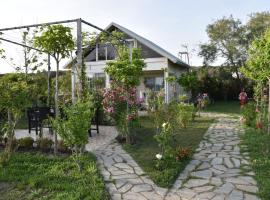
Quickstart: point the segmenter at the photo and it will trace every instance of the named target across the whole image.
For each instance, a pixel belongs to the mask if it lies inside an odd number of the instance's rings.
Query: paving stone
[[[197,193],[192,190],[187,188],[182,188],[184,189],[180,189],[182,190],[177,192],[177,193],[181,198],[186,200],[193,199],[195,198],[193,198],[196,194]]]
[[[211,162],[212,165],[218,165],[222,164],[223,160],[224,159],[220,158],[216,157],[217,158],[213,158],[213,160]]]
[[[232,162],[233,162],[235,167],[238,168],[240,167],[240,163],[239,159],[233,158],[231,158]]]
[[[145,192],[153,190],[152,186],[147,184],[138,184],[140,185],[135,185],[132,189],[133,192]]]
[[[112,193],[111,199],[114,200],[122,200],[121,196],[122,195],[118,193],[114,193],[113,195]]]
[[[213,189],[215,187],[213,186],[203,186],[199,187],[196,187],[192,189],[195,191],[201,193],[202,192],[206,192]]]
[[[256,182],[253,177],[247,176],[242,176],[238,177],[244,180],[253,185],[256,185]]]
[[[128,183],[124,184],[120,189],[119,187],[118,192],[123,193],[125,193],[130,190],[133,186],[131,183]]]
[[[229,199],[238,200],[243,200],[244,196],[243,197],[243,192],[242,191],[234,190],[233,190],[229,196],[228,200]]]
[[[204,162],[196,169],[198,170],[209,169],[210,168],[210,164],[208,162]]]
[[[247,200],[259,200],[259,199],[256,195],[252,195],[247,193],[245,194],[244,195],[244,199]]]
[[[235,187],[233,184],[229,183],[226,183],[224,184],[219,188],[215,191],[218,193],[225,194],[229,194]]]
[[[122,169],[131,169],[131,167],[125,163],[117,163],[113,165],[116,167]]]
[[[201,193],[195,196],[195,199],[202,200],[208,200],[212,198],[216,195],[214,192],[203,192],[205,193]]]
[[[185,184],[184,185],[185,187],[190,188],[197,187],[205,185],[209,183],[209,180],[201,179],[191,179]]]
[[[200,171],[195,171],[191,173],[191,177],[192,176],[200,178],[210,178],[212,175],[212,171],[210,170],[204,170]]]
[[[141,194],[147,198],[149,200],[163,200],[163,197],[158,194],[157,194],[153,192],[141,192]],[[175,200],[173,199],[167,199],[170,200]],[[178,199],[176,200],[179,200],[179,196]]]
[[[221,179],[221,178],[216,177],[212,177],[210,183],[211,184],[217,186],[219,186],[223,184],[222,180]]]
[[[227,171],[227,168],[223,165],[213,165],[213,169],[214,168],[220,171]]]
[[[123,199],[130,200],[147,200],[142,194],[138,193],[132,193],[134,192],[130,193],[131,192],[124,194],[123,195]]]
[[[230,159],[231,158],[224,158],[224,164],[229,168],[233,168],[234,166]]]
[[[225,181],[230,183],[242,185],[249,185],[250,183],[245,180],[242,179],[238,177],[234,178],[226,178]]]
[[[252,193],[257,193],[258,191],[258,187],[256,186],[242,185],[236,185],[236,188],[242,191],[244,191]]]
[[[123,186],[127,181],[124,179],[116,179],[115,181],[115,185],[117,189]]]
[[[139,177],[135,174],[124,174],[122,175],[115,175],[111,176],[111,179],[116,179],[114,180],[119,179],[132,179],[137,178]]]
[[[213,198],[210,200],[224,200],[225,199],[225,195],[223,194],[218,194]]]

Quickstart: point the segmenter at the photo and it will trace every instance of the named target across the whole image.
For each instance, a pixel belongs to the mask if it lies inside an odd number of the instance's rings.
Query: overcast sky
[[[197,49],[199,43],[207,41],[207,37],[205,30],[207,25],[220,18],[231,15],[242,20],[244,23],[248,18],[248,14],[254,12],[270,10],[270,0],[2,0],[0,7],[0,28],[6,27],[53,21],[78,18],[82,18],[100,27],[104,28],[112,21],[117,23],[154,42],[176,56],[183,49],[181,45],[186,44],[190,50]],[[18,63],[22,62],[24,57],[19,53],[22,49],[15,46],[5,44],[4,47],[7,48],[11,57],[16,57]],[[13,68],[7,62],[2,60],[0,63],[0,73],[9,72]],[[202,60],[196,56],[197,52],[193,52],[191,56],[191,65],[200,65]],[[8,32],[10,39],[20,41],[20,36],[17,31]]]

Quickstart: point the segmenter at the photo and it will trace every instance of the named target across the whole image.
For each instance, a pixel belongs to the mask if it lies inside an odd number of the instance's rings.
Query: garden
[[[102,175],[104,171],[93,152],[88,152],[85,147],[94,138],[89,138],[89,130],[99,108],[105,121],[116,128],[118,135],[115,139],[118,145],[129,154],[158,187],[171,188],[180,174],[189,163],[208,129],[215,119],[205,116],[204,113],[224,113],[236,118],[241,115],[240,121],[245,127],[246,133],[242,135],[242,146],[249,152],[251,163],[259,189],[259,195],[264,199],[269,198],[270,176],[269,172],[270,162],[269,144],[270,124],[270,57],[270,30],[255,39],[248,45],[247,56],[243,62],[243,67],[236,66],[234,62],[219,68],[207,66],[207,62],[213,62],[219,54],[220,46],[213,46],[219,43],[217,29],[240,26],[239,22],[230,17],[216,22],[208,28],[208,35],[213,37],[210,44],[202,44],[200,54],[205,60],[205,67],[183,74],[179,77],[170,76],[165,79],[167,83],[173,85],[179,84],[187,94],[174,97],[170,102],[165,102],[165,90],[149,91],[146,102],[138,97],[137,88],[146,65],[142,57],[141,49],[132,47],[126,42],[123,34],[114,30],[111,34],[101,33],[98,38],[103,43],[110,42],[117,50],[117,59],[107,62],[104,71],[111,77],[109,88],[101,89],[97,83],[87,82],[85,65],[83,61],[75,66],[78,80],[71,88],[71,74],[60,75],[59,70],[61,59],[72,58],[72,54],[75,50],[75,42],[70,28],[62,25],[46,26],[35,30],[30,42],[33,46],[48,54],[54,59],[56,66],[55,77],[50,81],[56,86],[47,91],[46,78],[46,72],[26,73],[11,73],[0,77],[0,185],[1,199],[110,199],[106,186],[109,182]],[[29,108],[37,105],[48,106],[52,111],[52,115],[48,116],[44,122],[48,127],[50,138],[46,137],[40,132],[36,139],[30,137],[16,138],[16,129],[27,127],[26,113]],[[246,95],[241,108],[238,101],[238,94],[244,84],[253,98],[248,99]],[[84,38],[83,43],[93,44],[93,35],[89,38]],[[28,65],[36,65],[37,59],[27,61]],[[230,53],[238,55],[237,48],[232,48]],[[0,50],[1,57],[6,58],[4,50]],[[147,104],[147,108],[142,112],[142,103]]]

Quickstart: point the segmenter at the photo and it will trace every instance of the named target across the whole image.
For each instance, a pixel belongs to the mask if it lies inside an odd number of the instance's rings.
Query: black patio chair
[[[91,126],[89,130],[88,131],[90,137],[92,137],[92,135],[91,131],[96,131],[98,135],[99,133],[99,108],[97,108],[95,112],[95,115],[91,121],[91,125],[90,123]],[[96,128],[92,128],[92,125],[96,126],[94,127]]]
[[[40,134],[41,132],[43,127],[46,127],[51,128],[51,127],[50,123],[47,123],[47,125],[43,124],[44,120],[49,119],[49,117],[54,117],[54,113],[55,113],[53,108],[51,107],[32,107],[34,108],[29,108],[27,109],[28,125],[29,133],[31,133],[31,130],[35,130],[37,136],[39,132]]]

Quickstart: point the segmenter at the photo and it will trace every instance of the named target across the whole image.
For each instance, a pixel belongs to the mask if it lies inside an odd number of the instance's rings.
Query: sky
[[[115,22],[150,40],[176,56],[177,56],[179,51],[184,51],[183,45],[187,45],[190,52],[191,65],[202,65],[202,59],[197,56],[199,43],[207,42],[206,26],[214,21],[223,17],[232,15],[245,23],[248,19],[248,15],[255,12],[270,11],[270,0],[22,0],[0,0],[0,28],[54,21],[70,19],[81,18],[104,29],[110,22]],[[16,61],[17,66],[23,64],[22,48],[2,42],[1,47],[5,48],[9,57],[13,57]],[[0,73],[4,73],[14,71],[11,63],[0,59]],[[20,35],[18,31],[11,31],[7,33],[7,38],[20,42]],[[83,28],[87,31],[87,26]],[[76,25],[70,25],[72,28]]]

